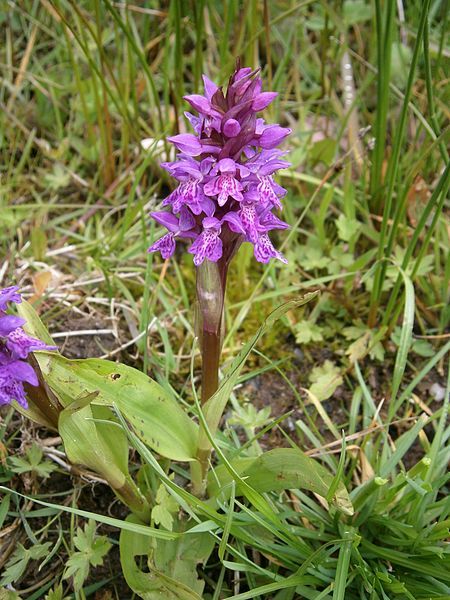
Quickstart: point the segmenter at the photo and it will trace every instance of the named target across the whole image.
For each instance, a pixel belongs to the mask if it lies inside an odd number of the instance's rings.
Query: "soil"
[[[88,357],[95,358],[100,357],[116,348],[119,344],[113,334],[92,334],[80,333],[80,335],[73,335],[73,332],[80,331],[90,331],[111,329],[111,324],[108,320],[100,318],[98,315],[92,316],[79,315],[73,312],[66,317],[63,326],[65,331],[71,331],[71,336],[57,340],[61,353],[68,358],[73,359],[79,359]]]

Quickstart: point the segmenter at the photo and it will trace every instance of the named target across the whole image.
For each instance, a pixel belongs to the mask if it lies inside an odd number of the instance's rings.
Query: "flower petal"
[[[178,134],[180,135],[172,136],[167,138],[169,142],[173,143],[179,150],[185,153],[190,156],[199,156],[202,152],[202,145],[199,140],[195,135],[191,134]]]

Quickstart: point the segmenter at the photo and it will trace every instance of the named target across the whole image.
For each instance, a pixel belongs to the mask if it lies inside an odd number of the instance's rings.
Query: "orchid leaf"
[[[69,360],[55,353],[42,352],[35,354],[47,382],[66,408],[76,399],[86,398],[91,394],[97,395],[92,400],[92,404],[114,406],[120,410],[141,440],[161,455],[174,460],[187,461],[193,460],[196,454],[196,446],[198,435],[198,429],[172,396],[156,382],[137,369],[109,361],[98,359]],[[29,334],[38,337],[47,343],[53,343],[47,330],[34,309],[29,303],[23,302],[19,307],[20,314],[27,320],[26,329]]]
[[[334,479],[333,475],[316,460],[293,448],[279,448],[267,452],[256,458],[251,457],[241,458],[231,462],[233,467],[251,488],[261,493],[273,491],[277,492],[288,489],[299,489],[311,491],[325,498]],[[216,496],[227,487],[231,488],[232,476],[224,465],[220,465],[209,477],[208,491],[211,496]],[[347,490],[343,484],[339,483],[332,502],[342,512],[349,515],[353,515],[353,508]],[[237,484],[237,494],[239,491],[239,484]]]
[[[195,457],[197,435],[197,427],[169,393],[157,383],[138,370],[121,364],[99,359],[70,360],[58,355],[49,354],[45,357],[47,365],[42,365],[48,384],[67,406],[77,398],[91,394],[95,394],[92,400],[92,405],[114,406],[118,408],[133,428],[139,438],[161,455],[174,460],[189,461]]]
[[[109,407],[85,403],[97,395],[91,394],[76,400],[60,413],[58,429],[63,441],[67,456],[72,463],[86,466],[106,479],[120,499],[129,506],[132,511],[141,516],[148,515],[148,506],[146,500],[135,484],[129,472],[128,465],[129,449],[127,435],[118,422],[116,417]]]
[[[73,464],[82,464],[103,476],[114,489],[119,489],[124,486],[128,472],[128,447],[126,435],[112,420],[110,426],[103,424],[103,431],[106,435],[101,434],[94,420],[94,414],[104,420],[112,417],[111,411],[103,407],[87,406],[74,410],[69,406],[61,412],[59,420],[59,432],[63,440],[66,455]],[[112,435],[108,436],[108,427],[113,428]],[[99,415],[96,409],[100,409],[101,413]]]
[[[122,530],[120,537],[120,551],[122,570],[128,585],[142,600],[158,600],[162,598],[169,600],[200,600],[204,585],[197,577],[196,567],[198,563],[203,562],[209,557],[214,545],[214,540],[205,532],[180,537],[176,540],[161,543],[141,535]],[[136,563],[135,557],[146,556],[149,573],[143,572]],[[126,521],[139,522],[135,516],[129,516]]]
[[[41,340],[49,345],[55,345],[48,330],[40,318],[38,314],[32,305],[23,299],[20,304],[17,304],[17,309],[19,316],[26,320],[26,322],[23,327],[26,332],[30,335]]]

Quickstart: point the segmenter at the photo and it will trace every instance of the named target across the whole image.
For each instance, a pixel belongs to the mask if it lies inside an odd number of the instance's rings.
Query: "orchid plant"
[[[322,465],[295,449],[274,449],[260,456],[245,456],[230,460],[216,447],[215,436],[226,405],[247,356],[265,330],[290,309],[311,299],[314,293],[276,309],[237,356],[219,386],[219,375],[225,291],[229,264],[243,242],[252,244],[256,260],[264,264],[273,258],[285,263],[286,259],[273,245],[268,233],[288,226],[277,216],[285,191],[274,179],[275,172],[289,165],[283,158],[285,153],[277,148],[291,131],[276,124],[267,124],[257,115],[273,101],[277,94],[263,91],[259,71],[237,65],[225,91],[204,76],[205,94],[185,97],[198,114],[185,113],[194,131],[169,138],[179,152],[175,160],[162,165],[180,184],[162,203],[167,210],[150,213],[154,220],[169,230],[149,248],[150,253],[159,251],[165,260],[174,256],[177,241],[187,241],[197,273],[198,335],[202,358],[202,390],[196,418],[191,418],[167,389],[130,366],[99,359],[70,360],[58,354],[49,334],[31,305],[23,301],[16,285],[0,291],[0,404],[11,404],[36,422],[59,431],[69,462],[98,473],[131,510],[130,525],[121,532],[122,567],[129,585],[141,598],[152,598],[146,586],[153,585],[159,594],[188,587],[193,594],[175,597],[199,598],[202,588],[195,575],[195,564],[207,558],[212,548],[208,543],[193,558],[186,580],[178,581],[170,551],[179,552],[173,538],[160,531],[162,520],[155,508],[168,491],[179,504],[190,500],[195,509],[191,516],[180,516],[173,529],[184,532],[192,526],[191,536],[207,536],[206,531],[195,527],[205,517],[224,529],[224,516],[214,509],[219,499],[229,494],[231,488],[261,508],[261,492],[303,487],[327,498],[341,513],[352,514],[352,507],[345,486],[333,483],[333,477]],[[165,488],[150,489],[145,476],[134,478],[129,471],[128,457],[130,440]],[[162,468],[153,452],[163,459],[191,463],[191,483],[181,487],[169,476],[170,466]],[[151,574],[140,572],[133,558],[147,553]],[[207,474],[213,465],[211,450],[216,448],[221,464],[215,465],[212,478]],[[153,547],[139,531],[154,537]],[[20,316],[9,313],[15,306]],[[167,563],[157,562],[167,554]]]
[[[289,226],[277,216],[276,211],[282,208],[281,199],[287,192],[272,178],[277,171],[290,165],[282,158],[285,153],[276,147],[290,134],[290,129],[274,124],[267,124],[258,116],[278,95],[274,92],[263,92],[259,71],[241,67],[238,63],[225,91],[203,75],[205,95],[189,95],[184,97],[198,114],[185,113],[195,133],[181,134],[168,138],[179,152],[175,161],[161,165],[179,182],[178,187],[162,202],[169,210],[150,213],[154,220],[169,231],[149,248],[150,252],[159,251],[165,260],[175,253],[177,239],[192,241],[188,249],[197,270],[197,301],[199,316],[197,320],[197,334],[200,341],[202,357],[202,404],[206,403],[217,390],[225,290],[229,265],[243,241],[252,243],[256,261],[267,263],[273,258],[286,262],[285,258],[272,244],[268,233],[275,229],[285,229]],[[205,476],[207,468],[208,453],[198,456]],[[201,483],[197,491],[201,493]]]

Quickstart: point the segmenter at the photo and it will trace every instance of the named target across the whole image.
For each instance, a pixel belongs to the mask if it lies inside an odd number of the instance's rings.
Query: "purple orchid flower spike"
[[[277,124],[268,124],[256,114],[268,107],[277,96],[276,92],[262,91],[262,82],[259,71],[237,65],[225,91],[203,75],[205,94],[190,94],[184,98],[198,114],[185,113],[195,133],[184,133],[168,138],[179,151],[176,161],[161,165],[179,182],[179,186],[164,200],[163,206],[168,207],[174,220],[164,220],[159,213],[152,213],[153,218],[168,229],[168,233],[150,247],[149,252],[160,251],[163,258],[170,258],[175,252],[175,238],[190,238],[195,241],[188,250],[194,257],[194,264],[199,265],[205,260],[228,263],[243,241],[255,244],[255,259],[266,264],[268,257],[284,261],[284,257],[268,244],[267,231],[288,227],[272,211],[282,209],[281,199],[287,192],[273,178],[278,170],[288,167],[289,163],[281,158],[284,153],[276,148],[291,131]],[[190,213],[189,227],[180,223],[186,223],[186,211]]]
[[[32,352],[45,350],[50,351],[57,350],[55,346],[50,346],[38,339],[28,336],[22,328],[26,321],[19,317],[5,313],[10,303],[20,304],[22,300],[17,286],[14,286],[0,290],[0,405],[9,404],[15,399],[23,408],[28,408],[24,384],[28,384],[35,387],[39,385],[39,380],[32,366],[26,361]]]

